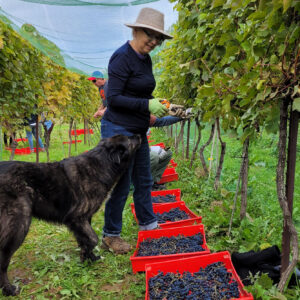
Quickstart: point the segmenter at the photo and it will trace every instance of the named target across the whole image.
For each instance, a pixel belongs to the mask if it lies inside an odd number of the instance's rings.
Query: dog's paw
[[[3,287],[2,288],[2,294],[5,296],[16,296],[20,292],[18,288],[16,286],[12,285],[7,285]]]
[[[88,261],[93,262],[98,260],[101,259],[101,256],[97,256],[92,252],[88,252],[90,253],[81,253],[80,257],[81,261],[81,262]]]
[[[97,256],[92,253],[92,254],[88,259],[92,261],[93,262],[98,260],[102,257],[101,256]]]

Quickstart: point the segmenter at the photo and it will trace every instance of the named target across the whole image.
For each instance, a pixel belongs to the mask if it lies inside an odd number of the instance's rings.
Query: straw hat
[[[142,8],[137,18],[135,23],[131,24],[129,23],[125,23],[125,25],[131,28],[145,28],[150,29],[161,34],[166,38],[164,39],[170,39],[174,38],[166,32],[164,30],[164,14],[160,12],[157,10],[150,8]]]

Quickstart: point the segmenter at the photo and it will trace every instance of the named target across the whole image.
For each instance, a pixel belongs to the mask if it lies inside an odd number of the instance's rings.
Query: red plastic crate
[[[252,294],[244,290],[244,286],[235,270],[231,260],[230,254],[227,250],[222,252],[205,255],[192,257],[158,263],[147,264],[145,268],[146,274],[146,291],[145,300],[149,300],[149,290],[148,283],[151,278],[157,275],[159,271],[163,272],[165,274],[169,272],[173,273],[177,273],[177,271],[182,274],[183,272],[188,271],[191,273],[198,272],[201,267],[204,268],[208,265],[219,261],[223,262],[228,272],[232,272],[232,277],[237,281],[240,294],[240,298],[234,298],[232,299],[254,300]]]
[[[170,260],[190,257],[208,254],[211,253],[207,246],[205,237],[204,228],[203,224],[196,224],[198,225],[193,225],[181,227],[177,227],[162,229],[151,230],[143,231],[139,231],[138,235],[138,239],[136,249],[134,253],[130,258],[132,264],[132,268],[134,273],[141,271],[145,271],[145,265],[151,263],[164,262]],[[184,236],[192,236],[200,232],[203,236],[203,243],[202,247],[206,250],[199,252],[182,253],[165,255],[137,257],[137,253],[140,243],[146,239],[149,238],[157,239],[161,237],[167,237],[176,236],[180,234]]]
[[[26,154],[25,150],[23,149],[25,148],[21,148],[19,149],[15,149],[15,155],[22,155]],[[10,152],[12,152],[12,149],[10,149]]]
[[[159,146],[164,149],[165,148],[165,144],[164,143],[158,143],[150,146]],[[154,141],[151,141],[151,142],[154,142]],[[150,142],[150,141],[149,141]]]
[[[31,152],[31,151],[30,147],[26,147],[28,148],[23,148],[15,149],[15,155],[23,155],[30,154]],[[11,153],[12,149],[10,148],[8,149],[6,150],[9,150]],[[36,148],[34,148],[34,153],[36,153]],[[41,148],[39,148],[39,152],[41,152]]]
[[[66,141],[64,142],[62,143],[64,144],[70,144],[70,141]],[[76,140],[76,143],[80,143],[83,141],[81,140]],[[75,144],[75,140],[72,140],[72,144]]]
[[[172,190],[167,190],[153,191],[151,192],[151,196],[156,196],[163,195],[161,196],[168,195],[175,195],[176,199],[175,197],[176,202],[180,202],[181,200],[181,190],[179,189],[170,189]],[[168,202],[164,203],[153,203],[153,207],[157,205],[163,205],[168,204]],[[134,208],[134,203],[131,203],[131,210],[133,214]],[[175,202],[171,202],[169,203],[174,203]]]
[[[76,132],[76,134],[77,136],[82,134],[81,129],[77,129]],[[71,130],[71,135],[75,135],[75,130]]]
[[[172,159],[170,161],[170,166],[175,167],[173,168],[177,167],[178,164]]]
[[[174,227],[187,226],[195,224],[200,224],[202,221],[202,217],[195,214],[189,209],[183,201],[179,202],[175,202],[171,203],[160,204],[153,206],[153,209],[154,213],[158,213],[156,212],[162,213],[167,212],[174,208],[178,208],[183,211],[184,211],[188,214],[190,218],[185,220],[170,222],[172,221],[169,221],[165,223],[161,223],[158,225],[162,228],[169,228]]]
[[[179,178],[178,174],[175,169],[176,168],[166,168],[166,169],[163,174],[160,181],[159,180],[158,184],[168,183],[167,182],[177,181]]]
[[[91,134],[95,133],[93,131],[93,129],[86,130],[82,129],[78,129],[77,128],[76,133],[77,136],[83,134],[88,134],[88,132]],[[71,135],[75,135],[75,130],[71,130]]]
[[[93,132],[94,134],[93,129],[88,129],[90,130],[86,130],[84,131],[83,129],[83,134],[89,134],[87,133],[93,134]]]
[[[160,223],[158,224],[160,228],[170,228],[175,227],[186,226],[196,224],[200,224],[202,221],[202,217],[200,216],[195,215],[185,204],[185,203],[181,201],[182,202],[177,202],[161,204],[153,205],[153,210],[155,214],[157,213],[161,213],[169,212],[171,209],[178,208],[183,211],[187,213],[187,215],[191,218],[179,221],[168,221],[165,223]],[[133,205],[132,212],[136,221],[138,222],[135,211],[134,207]]]
[[[19,138],[14,140],[17,142],[25,141],[29,141],[28,140],[27,138]]]
[[[169,190],[152,191],[151,193],[151,196],[161,196],[170,195],[174,195],[176,196],[175,200],[177,201],[181,201],[181,190],[179,189],[171,189]],[[160,205],[165,203],[158,204],[154,203],[153,203],[153,205]],[[167,204],[166,202],[165,204]]]

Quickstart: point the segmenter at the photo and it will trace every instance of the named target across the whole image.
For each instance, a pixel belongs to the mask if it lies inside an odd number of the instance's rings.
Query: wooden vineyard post
[[[286,199],[288,206],[289,212],[292,217],[293,203],[294,194],[295,178],[295,171],[296,163],[297,145],[298,129],[299,119],[299,112],[291,109],[290,118],[289,128],[288,149],[286,177]],[[287,268],[289,264],[290,245],[291,239],[291,234],[287,225],[285,221],[282,236],[282,250],[281,273],[283,273]]]
[[[71,157],[71,151],[72,141],[72,137],[71,133],[73,124],[73,118],[71,118],[69,126],[69,151],[68,156]]]
[[[36,163],[39,163],[39,141],[38,143],[39,139],[39,118],[37,114],[36,119],[36,134],[35,138],[36,144]]]
[[[242,169],[243,169],[241,181],[242,181],[241,186],[241,201],[240,218],[241,220],[246,216],[247,202],[248,173],[249,165],[249,138],[248,136],[244,142],[244,144],[242,158]]]
[[[197,141],[193,149],[193,151],[190,163],[190,167],[192,167],[196,154],[197,149],[198,149],[201,138],[201,127],[199,121],[199,115],[197,115],[195,119],[195,127],[198,131]]]
[[[207,146],[211,143],[211,141],[213,138],[214,133],[215,129],[215,123],[214,123],[211,128],[211,131],[210,136],[207,142],[200,148],[199,153],[200,159],[206,176],[208,176],[209,172],[205,161],[204,155],[204,151]]]
[[[191,123],[190,119],[186,122],[188,122],[187,131],[187,136],[186,151],[186,159],[189,159],[189,149],[190,139]]]
[[[216,123],[217,132],[218,138],[220,142],[221,146],[221,149],[220,158],[217,153],[216,158],[216,162],[218,158],[219,160],[217,166],[214,187],[216,191],[219,187],[221,175],[225,155],[226,147],[226,142],[223,141],[221,137],[220,125],[219,118],[217,118]]]
[[[0,124],[0,161],[2,161],[3,148],[3,144],[2,141],[3,143],[2,131],[2,127]]]
[[[281,277],[278,286],[279,291],[282,292],[284,289],[287,282],[297,263],[299,250],[298,249],[298,234],[293,222],[290,211],[288,205],[287,198],[287,194],[286,187],[284,179],[285,179],[284,173],[286,165],[286,153],[287,131],[288,107],[291,102],[286,99],[282,99],[280,107],[280,120],[279,131],[278,154],[277,176],[276,178],[277,190],[277,194],[280,206],[283,212],[284,225],[287,229],[287,233],[290,237],[293,247],[293,255],[292,260],[289,264],[289,259],[290,251],[287,252],[287,248],[286,244],[282,250],[282,260],[287,260],[288,264],[285,270],[281,269]],[[289,181],[288,185],[291,184],[291,174],[289,174]],[[292,159],[290,159],[290,166],[292,166]],[[291,135],[289,138],[291,139]],[[291,127],[291,121],[290,124]]]
[[[76,122],[74,122],[74,127],[73,125],[74,130],[74,134],[75,144],[75,150],[77,153],[77,129]]]

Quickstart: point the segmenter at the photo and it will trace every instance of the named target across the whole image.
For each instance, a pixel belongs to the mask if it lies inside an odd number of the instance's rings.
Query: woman
[[[124,24],[133,29],[133,39],[117,49],[110,59],[108,69],[109,79],[107,101],[108,106],[101,122],[101,132],[103,139],[118,134],[129,136],[135,134],[140,134],[142,138],[142,143],[129,168],[119,181],[106,204],[105,211],[105,221],[101,248],[112,250],[115,254],[123,254],[131,251],[131,246],[120,237],[122,226],[122,214],[129,191],[131,180],[134,186],[134,191],[133,195],[136,213],[139,223],[140,230],[149,230],[157,228],[157,220],[152,208],[151,195],[151,188],[153,183],[150,170],[150,164],[149,147],[146,135],[150,122],[150,113],[158,117],[162,116],[167,110],[157,99],[152,99],[152,93],[155,87],[155,80],[152,71],[152,63],[149,54],[156,46],[161,44],[166,39],[173,38],[164,31],[164,15],[155,9],[144,8],[140,11],[135,24]]]

